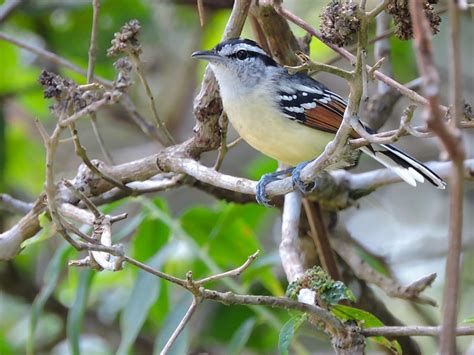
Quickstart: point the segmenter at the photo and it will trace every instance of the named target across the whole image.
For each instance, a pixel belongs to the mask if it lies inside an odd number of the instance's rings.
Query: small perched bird
[[[224,109],[233,127],[248,144],[268,156],[296,168],[263,176],[257,187],[257,202],[267,205],[269,201],[265,193],[265,185],[285,174],[292,173],[293,182],[301,186],[299,179],[300,170],[312,159],[316,158],[333,138],[341,123],[346,106],[346,101],[321,83],[302,73],[291,75],[270,56],[253,40],[236,38],[221,42],[209,51],[200,51],[193,53],[192,57],[208,61],[219,85]],[[404,181],[413,186],[426,179],[438,188],[444,189],[446,184],[439,176],[420,162],[392,145],[386,144],[372,144],[359,149],[364,153],[376,160],[399,175]],[[354,162],[341,162],[338,167],[350,165]],[[353,137],[359,137],[354,131]]]

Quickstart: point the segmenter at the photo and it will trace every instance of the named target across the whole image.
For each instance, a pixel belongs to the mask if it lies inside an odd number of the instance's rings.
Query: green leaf
[[[187,293],[182,297],[174,307],[171,307],[173,310],[167,317],[163,323],[163,326],[160,330],[155,340],[153,354],[158,355],[162,350],[181,321],[189,308],[191,301],[191,295]],[[170,355],[179,355],[188,353],[189,339],[189,335],[188,324],[178,337],[168,353]]]
[[[32,66],[21,62],[20,49],[5,41],[0,41],[0,54],[2,52],[0,70],[0,79],[0,94],[9,94],[7,93],[22,91],[36,85],[37,73],[40,71]]]
[[[6,155],[5,178],[6,183],[14,184],[15,189],[23,189],[27,192],[33,195],[39,194],[43,187],[45,165],[44,162],[44,148],[35,137],[32,136],[31,130],[26,123],[18,120],[10,123],[6,126]]]
[[[281,329],[279,336],[278,349],[280,354],[284,355],[288,355],[288,350],[294,337],[296,332],[301,325],[307,318],[307,313],[302,313],[304,314],[299,314],[292,317],[285,323]]]
[[[5,338],[3,334],[0,333],[0,354],[5,355],[11,355],[15,354],[13,348]]]
[[[147,318],[150,309],[153,305],[159,295],[160,289],[160,279],[142,269],[138,273],[129,298],[121,315],[120,323],[121,335],[121,341],[116,354],[127,354],[130,350],[143,325]],[[171,243],[157,253],[146,264],[154,268],[159,269],[167,259],[175,247],[175,243]]]
[[[39,293],[36,297],[32,305],[30,322],[29,323],[28,334],[26,348],[27,354],[34,354],[35,331],[40,317],[43,311],[45,303],[53,293],[55,289],[62,271],[66,265],[66,261],[72,249],[68,244],[62,244],[56,251],[48,265],[44,275],[44,285]]]
[[[356,246],[356,252],[358,256],[368,264],[373,269],[379,273],[385,276],[390,277],[390,271],[385,264],[362,248]]]
[[[76,293],[76,298],[69,312],[67,320],[67,334],[70,345],[71,353],[74,355],[80,355],[80,337],[82,322],[87,303],[88,298],[94,276],[96,272],[90,269],[85,269],[80,271],[79,282]]]
[[[462,322],[465,323],[474,323],[474,315],[473,317],[469,317],[469,318],[463,320]]]
[[[255,325],[256,319],[254,318],[250,318],[245,321],[234,334],[231,340],[227,349],[226,354],[235,355],[241,354],[250,336]]]
[[[356,320],[362,328],[366,328],[379,327],[384,326],[383,322],[374,315],[366,311],[356,308],[338,304],[332,307],[331,313],[339,319],[346,321],[347,320]],[[377,336],[368,338],[386,347],[395,354],[402,354],[401,346],[396,340],[390,341],[386,337],[380,336]]]
[[[42,212],[38,217],[39,223],[42,228],[40,232],[38,233],[32,238],[27,239],[21,243],[21,247],[22,249],[33,244],[44,241],[50,238],[55,235],[56,231],[55,228],[52,228],[52,224],[46,212]]]
[[[145,218],[139,226],[136,234],[133,239],[133,256],[139,260],[146,260],[150,258],[168,242],[170,234],[170,229],[168,225],[160,220],[148,215]],[[164,200],[158,199],[153,200],[155,207],[169,215],[169,211]]]

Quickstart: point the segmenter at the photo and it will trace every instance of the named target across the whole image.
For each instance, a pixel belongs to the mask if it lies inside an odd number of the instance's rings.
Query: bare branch
[[[357,277],[369,283],[374,284],[383,290],[388,296],[411,300],[414,302],[436,306],[436,301],[426,296],[420,295],[428,286],[430,286],[436,277],[436,274],[432,274],[417,281],[408,286],[402,286],[395,280],[385,276],[375,270],[362,259],[358,254],[354,246],[350,241],[346,231],[338,231],[336,233],[338,238],[331,238],[331,244],[334,248],[339,256],[349,265]]]
[[[287,298],[268,296],[242,295],[235,294],[231,292],[222,292],[200,288],[200,296],[205,299],[213,300],[228,305],[238,304],[247,305],[263,305],[278,308],[296,310],[309,313],[319,318],[319,320],[329,326],[334,332],[336,334],[345,332],[344,325],[328,311],[320,307],[313,305],[292,300]]]
[[[14,10],[22,4],[24,0],[8,0],[0,6],[0,24],[2,24],[11,14]]]
[[[302,198],[300,192],[294,191],[285,195],[285,201],[282,215],[281,240],[279,248],[279,252],[283,268],[287,277],[288,282],[292,282],[304,275],[305,269],[302,252],[299,247],[299,226],[301,210],[301,202]]]
[[[195,285],[202,285],[206,283],[218,280],[226,277],[233,276],[238,276],[244,271],[255,261],[258,256],[260,252],[258,249],[254,254],[250,255],[243,265],[237,268],[223,273],[214,275],[195,281],[194,282]]]
[[[88,66],[86,76],[87,83],[91,83],[93,80],[94,71],[96,59],[97,45],[97,41],[98,23],[100,7],[100,0],[92,0],[93,12],[93,16],[91,34],[90,45],[88,53],[89,56],[88,61]]]
[[[24,201],[14,198],[13,197],[9,195],[4,193],[0,193],[0,210],[2,209],[12,213],[21,214],[25,214],[29,212],[33,207],[33,203],[24,202]]]
[[[0,40],[4,40],[37,55],[43,59],[54,64],[63,66],[85,77],[87,76],[87,71],[58,55],[41,48],[29,44],[23,41],[17,39],[5,33],[0,32]],[[138,112],[134,104],[130,99],[128,95],[124,94],[121,98],[120,103],[132,119],[147,136],[158,142],[160,142],[159,133],[156,127],[148,123]],[[112,87],[113,83],[110,81],[95,75],[94,80],[108,88]]]
[[[335,45],[325,42],[320,33],[300,18],[288,10],[278,5],[276,6],[277,12],[287,19],[291,22],[302,28],[312,35],[317,38],[343,57],[349,60],[349,61],[353,61],[355,58],[352,54],[343,48],[338,47]],[[426,104],[427,102],[426,98],[423,97],[417,93],[407,88],[403,85],[397,82],[379,71],[375,71],[374,76],[379,80],[383,81],[388,85],[393,87],[405,96],[409,98],[413,101],[422,104]],[[440,109],[445,112],[447,111],[447,107],[441,106]],[[368,66],[368,70],[370,70],[370,66]]]
[[[331,245],[328,236],[327,230],[322,217],[321,209],[317,202],[312,202],[305,198],[303,200],[303,204],[309,224],[311,237],[315,243],[322,266],[333,280],[341,280],[341,277]]]
[[[160,353],[160,355],[165,355],[169,353],[169,351],[179,335],[184,329],[184,328],[191,318],[197,308],[197,306],[199,303],[199,299],[195,296],[193,294],[193,299],[191,304],[185,315],[178,325],[177,327],[169,339]]]
[[[395,336],[393,337],[402,336],[439,336],[442,331],[442,326],[389,326],[387,327],[378,327],[362,329],[361,332],[363,335],[368,337],[373,336]],[[455,329],[455,336],[463,336],[474,335],[474,328],[473,324],[468,326],[460,326]]]

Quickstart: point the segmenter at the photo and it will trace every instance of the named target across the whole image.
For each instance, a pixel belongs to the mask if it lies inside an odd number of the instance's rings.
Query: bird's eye
[[[239,50],[236,54],[236,57],[240,60],[245,60],[248,56],[248,55],[247,51],[243,50]]]

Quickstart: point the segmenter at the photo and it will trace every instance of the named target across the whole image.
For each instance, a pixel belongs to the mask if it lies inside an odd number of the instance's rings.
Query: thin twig
[[[197,0],[197,7],[199,16],[200,24],[201,27],[204,27],[205,23],[205,9],[204,5],[203,0]]]
[[[98,209],[85,194],[81,191],[75,188],[73,184],[72,184],[67,180],[63,179],[63,184],[71,190],[76,196],[77,197],[83,201],[89,210],[93,213],[95,218],[99,218],[101,216],[101,212]]]
[[[23,3],[23,0],[6,0],[5,3],[0,6],[0,24],[2,24],[12,13],[15,9]]]
[[[379,4],[372,10],[366,14],[367,20],[369,22],[371,21],[386,8],[390,1],[391,0],[384,0]]]
[[[422,304],[428,304],[433,306],[437,305],[436,301],[428,297],[420,294],[436,279],[436,274],[432,274],[414,282],[410,285],[406,286],[402,286],[399,282],[374,270],[358,253],[358,249],[354,247],[354,242],[346,229],[338,228],[336,232],[337,238],[331,238],[331,245],[337,253],[349,266],[357,277],[367,282],[375,285],[382,289],[388,296],[405,299]]]
[[[327,231],[322,215],[320,207],[316,202],[310,201],[304,197],[303,204],[310,228],[310,234],[317,248],[319,258],[322,266],[333,280],[341,280],[341,276],[337,265],[333,250],[332,250]]]
[[[183,287],[186,288],[187,282],[186,284],[186,280],[183,280],[162,272],[151,267],[132,258],[125,255],[123,260],[145,271],[158,277],[178,285]]]
[[[118,98],[112,98],[111,96],[105,95],[104,97],[98,100],[93,102],[89,105],[71,115],[58,123],[61,128],[65,128],[72,123],[73,123],[82,117],[96,111],[103,106],[108,105],[115,103]]]
[[[193,294],[193,299],[191,304],[183,318],[178,325],[160,353],[160,355],[164,355],[168,354],[172,346],[181,332],[185,329],[184,328],[191,318],[197,308],[197,306],[199,303],[199,298],[194,295]]]
[[[29,212],[33,207],[33,203],[24,202],[24,201],[14,198],[13,197],[9,195],[4,193],[0,193],[0,210],[5,210],[14,213],[21,214],[25,214]]]
[[[146,94],[149,99],[150,103],[150,107],[155,121],[159,130],[163,133],[166,139],[165,141],[166,145],[171,145],[175,143],[172,136],[166,127],[165,123],[162,120],[158,114],[156,107],[155,100],[144,71],[142,67],[140,59],[138,54],[130,52],[129,57],[134,64],[141,82],[144,88]]]
[[[204,299],[214,300],[227,305],[239,304],[244,305],[263,305],[278,308],[296,310],[309,313],[317,317],[329,327],[331,328],[334,334],[343,333],[345,332],[344,325],[328,311],[318,306],[313,305],[292,300],[288,298],[281,297],[254,295],[240,295],[229,292],[222,292],[200,288],[199,291],[200,296]]]
[[[53,53],[42,48],[37,47],[15,38],[3,32],[0,32],[0,39],[11,43],[17,46],[35,54],[49,62],[66,67],[67,68],[86,77],[87,75],[87,71],[83,69],[69,61]],[[102,84],[107,87],[112,87],[112,82],[102,78],[94,77],[96,81]]]
[[[254,254],[250,255],[243,265],[237,268],[226,272],[214,275],[195,281],[194,280],[195,285],[202,285],[206,283],[218,280],[226,277],[233,276],[238,276],[244,271],[255,261],[258,256],[260,252],[258,249]]]
[[[63,66],[85,77],[87,76],[87,71],[64,58],[56,54],[41,48],[29,44],[23,41],[17,39],[3,32],[0,32],[0,40],[4,40],[37,55],[43,59],[51,63]],[[137,126],[150,138],[160,143],[159,133],[156,127],[148,123],[138,112],[134,104],[131,100],[127,93],[121,96],[120,104],[130,116]],[[108,88],[112,88],[114,83],[110,81],[95,75],[94,80]]]
[[[92,83],[93,79],[95,65],[96,59],[97,45],[97,41],[98,23],[100,8],[100,0],[92,0],[93,15],[91,33],[90,45],[88,53],[88,66],[87,70],[86,79],[87,83]]]
[[[360,330],[363,335],[368,337],[373,336],[392,336],[396,337],[401,336],[439,336],[442,331],[442,326],[387,326],[385,327],[381,327],[367,328]],[[473,324],[468,326],[460,326],[455,329],[455,336],[463,336],[474,335],[474,328]]]
[[[69,124],[69,126],[73,140],[76,154],[80,157],[86,166],[93,172],[98,175],[111,184],[116,187],[125,191],[129,194],[133,193],[132,189],[113,176],[105,172],[98,168],[95,163],[90,160],[85,149],[81,144],[77,130],[76,130],[74,122]]]
[[[343,57],[352,62],[356,58],[352,54],[343,48],[338,47],[335,45],[328,43],[324,40],[319,32],[300,18],[285,8],[276,5],[276,9],[278,13],[291,22],[302,28],[312,35],[317,38]],[[411,90],[389,77],[379,71],[375,71],[374,76],[378,79],[393,87],[405,96],[409,98],[413,101],[422,104],[426,104],[427,102],[426,98]],[[447,107],[440,105],[440,109],[445,112],[447,111]],[[368,67],[369,71],[370,67]]]
[[[86,79],[88,84],[93,82],[94,71],[96,60],[97,45],[98,27],[98,23],[100,11],[100,0],[92,0],[93,15],[91,33],[90,45],[88,53],[88,65]],[[92,128],[97,141],[102,152],[109,165],[113,165],[113,160],[110,153],[108,151],[105,146],[104,140],[98,128],[96,117],[96,113],[92,112],[90,115]]]
[[[296,66],[285,66],[289,73],[292,74],[304,70],[310,71],[308,74],[312,75],[317,73],[321,71],[327,72],[340,77],[347,80],[352,80],[353,76],[353,72],[347,71],[338,67],[322,63],[315,62],[311,60],[309,56],[303,53],[298,53],[298,58],[303,64]]]
[[[463,205],[464,196],[463,163],[465,153],[460,130],[460,124],[463,114],[460,45],[460,30],[459,8],[456,2],[448,2],[449,16],[449,43],[450,63],[449,67],[450,79],[450,99],[452,119],[450,135],[452,139],[448,141],[442,137],[442,130],[435,129],[431,123],[432,128],[441,139],[453,162],[450,180],[450,184],[452,188],[450,195],[450,214],[448,248],[445,272],[445,283],[443,295],[443,317],[442,330],[440,336],[440,353],[456,353],[456,327],[458,308],[460,273],[460,263],[462,243]],[[439,117],[437,121],[441,123]]]
[[[221,140],[220,145],[218,151],[218,156],[214,165],[214,170],[219,170],[227,153],[228,149],[227,140],[228,122],[228,118],[225,112],[223,111],[220,116],[218,121],[221,138]]]

